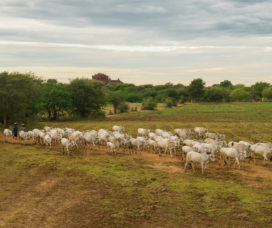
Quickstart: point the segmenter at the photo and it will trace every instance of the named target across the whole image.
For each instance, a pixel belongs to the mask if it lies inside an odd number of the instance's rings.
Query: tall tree
[[[205,82],[200,78],[196,79],[195,79],[192,81],[191,82],[187,89],[188,89],[189,94],[191,98],[191,101],[196,100],[200,100],[200,99],[203,95],[204,94],[204,90]]]
[[[60,83],[53,79],[49,79],[46,83],[43,84],[42,89],[43,93],[42,102],[41,101],[42,108],[46,110],[48,114],[48,118],[51,120],[55,120],[59,119],[59,115],[65,111],[68,111],[71,107],[71,95],[68,89],[67,90],[67,85]]]
[[[72,99],[72,103],[73,111],[81,117],[85,118],[89,116],[89,115],[94,116],[100,113],[102,113],[102,108],[106,103],[106,97],[103,90],[103,84],[99,82],[95,82],[90,79],[80,78],[76,78],[78,79],[75,79],[70,82],[69,89],[71,93]]]
[[[123,94],[122,95],[121,91],[117,91],[119,92],[113,92],[109,93],[109,98],[108,96],[109,104],[110,102],[113,106],[114,110],[114,114],[116,114],[120,108],[123,103],[125,103],[125,98]]]

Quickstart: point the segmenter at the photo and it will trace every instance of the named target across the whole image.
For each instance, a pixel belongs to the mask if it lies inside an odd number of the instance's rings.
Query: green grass
[[[41,124],[46,125],[60,127],[72,127],[81,130],[105,128],[110,129],[115,124],[121,125],[127,128],[128,133],[135,135],[138,127],[148,128],[152,130],[159,128],[171,131],[177,128],[193,128],[197,126],[202,126],[206,127],[211,131],[218,132],[226,134],[228,140],[245,140],[253,142],[265,141],[263,142],[272,141],[272,103],[225,103],[223,104],[187,104],[180,107],[155,111],[134,112],[121,114],[109,117],[104,120],[91,120],[60,122],[45,122]]]
[[[141,158],[133,158],[126,156],[113,157],[106,154],[99,154],[99,151],[93,152],[93,156],[82,156],[64,157],[58,152],[28,146],[10,145],[1,144],[0,155],[0,208],[5,207],[5,210],[0,210],[0,225],[7,226],[17,226],[22,223],[26,226],[45,226],[49,227],[56,226],[137,227],[178,227],[182,225],[196,225],[220,227],[238,226],[265,227],[272,222],[271,214],[272,210],[271,198],[272,194],[270,190],[259,186],[253,187],[242,182],[232,173],[222,173],[223,179],[219,179],[211,174],[203,177],[199,175],[171,174],[149,168],[145,160]],[[163,187],[167,191],[162,191]]]

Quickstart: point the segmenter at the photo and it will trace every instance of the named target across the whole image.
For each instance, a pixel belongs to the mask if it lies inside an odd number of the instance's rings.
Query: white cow
[[[204,173],[204,171],[209,160],[214,161],[215,161],[215,156],[212,154],[203,153],[199,153],[194,151],[191,151],[187,153],[185,166],[184,168],[184,172],[186,172],[187,165],[190,163],[192,167],[193,171],[195,171],[194,167],[194,163],[199,163],[201,164],[202,172],[202,176]]]
[[[51,139],[50,135],[46,134],[44,137],[44,143],[46,146],[50,146],[50,150],[51,149],[52,143],[52,137]]]
[[[124,133],[125,132],[125,128],[121,126],[114,125],[112,128],[113,131],[118,131],[116,132]]]
[[[150,132],[150,130],[148,129],[138,128],[138,134],[139,136],[148,137],[148,135]]]
[[[4,134],[6,138],[6,142],[8,139],[9,138],[12,136],[12,131],[8,129],[4,129]]]
[[[238,151],[234,148],[221,148],[220,151],[220,157],[222,162],[221,163],[224,161],[226,163],[227,163],[226,159],[229,158],[234,158],[235,162],[235,164],[237,164],[240,170],[240,164],[239,160],[240,156]],[[230,168],[230,164],[229,162],[229,166]]]
[[[72,147],[76,145],[74,141],[73,140],[69,140],[66,138],[62,138],[61,140],[62,150],[64,155],[65,148],[68,156],[69,155],[70,157],[70,152],[69,147]]]
[[[206,134],[205,133],[209,132],[207,131],[209,130],[203,127],[195,127],[194,130],[196,134],[200,137],[202,137]]]
[[[267,156],[270,154],[272,154],[272,143],[259,143],[252,145],[250,148],[251,153],[254,159],[254,162],[256,162],[255,159],[256,154],[263,156],[264,160],[268,160]]]

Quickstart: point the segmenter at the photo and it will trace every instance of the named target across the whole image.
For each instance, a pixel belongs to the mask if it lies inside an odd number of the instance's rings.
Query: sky
[[[163,84],[167,82],[189,84],[194,78],[203,78],[207,85],[215,84],[227,79],[235,83],[250,85],[258,81],[272,82],[272,0],[130,0],[0,0],[0,71],[32,72],[45,79],[55,78],[62,82],[67,82],[71,79],[78,77],[90,77],[94,74],[100,72],[108,74],[113,80],[119,78],[124,82],[138,84]]]

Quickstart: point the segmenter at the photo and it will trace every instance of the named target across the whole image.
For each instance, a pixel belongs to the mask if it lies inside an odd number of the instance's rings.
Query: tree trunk
[[[117,114],[117,106],[118,105],[114,104],[114,114]]]
[[[51,117],[51,112],[48,108],[47,113],[48,111],[48,118],[50,121]]]
[[[58,117],[57,112],[55,109],[53,112],[53,116],[52,120],[57,120]]]

